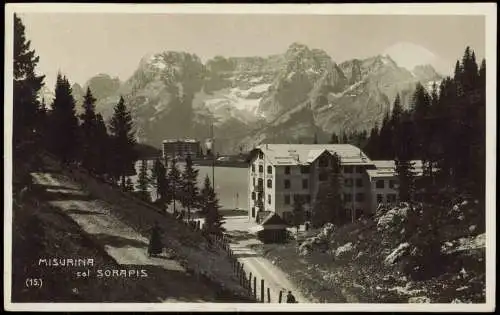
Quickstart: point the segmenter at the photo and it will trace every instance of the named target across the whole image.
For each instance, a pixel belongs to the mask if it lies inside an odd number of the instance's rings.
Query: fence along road
[[[229,246],[238,262],[243,265],[244,270],[247,278],[252,273],[252,293],[254,289],[254,282],[253,278],[256,277],[256,297],[260,302],[261,296],[261,279],[264,279],[264,300],[267,304],[267,288],[270,288],[271,303],[278,303],[279,293],[283,290],[282,303],[286,303],[286,295],[290,290],[299,303],[313,303],[303,295],[289,279],[288,275],[260,254],[250,248],[251,243],[252,245],[260,242],[254,238],[250,237],[247,239],[236,242],[230,242]],[[248,234],[250,225],[247,216],[226,216],[224,219],[226,222],[224,226],[229,234],[233,234],[230,232],[238,232]]]

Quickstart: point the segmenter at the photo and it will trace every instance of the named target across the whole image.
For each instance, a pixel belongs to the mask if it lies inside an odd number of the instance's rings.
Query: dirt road
[[[271,303],[278,303],[279,292],[283,291],[282,303],[284,303],[287,292],[291,290],[299,303],[311,303],[311,301],[305,297],[301,293],[290,280],[287,274],[268,260],[249,247],[251,244],[260,243],[253,235],[249,234],[248,230],[252,225],[248,220],[248,216],[234,216],[225,218],[226,222],[224,226],[229,234],[234,235],[233,240],[230,244],[231,248],[240,262],[244,264],[244,268],[248,276],[251,271],[252,277],[257,276],[257,297],[260,298],[260,282],[263,278],[265,282],[264,296],[267,303],[267,286],[270,289]]]

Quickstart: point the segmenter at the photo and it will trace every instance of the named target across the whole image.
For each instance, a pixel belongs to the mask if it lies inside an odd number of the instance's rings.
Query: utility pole
[[[212,186],[215,194],[215,150],[214,131],[214,125],[212,121],[211,130],[211,141],[212,165]]]

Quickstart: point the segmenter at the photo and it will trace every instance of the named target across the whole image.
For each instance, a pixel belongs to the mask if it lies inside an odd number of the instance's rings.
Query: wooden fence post
[[[239,276],[240,267],[240,263],[238,262],[236,262],[236,275]]]
[[[264,279],[261,279],[261,288],[260,292],[261,294],[260,293],[261,297],[261,303],[264,303]]]
[[[247,280],[248,286],[250,293],[252,292],[252,272],[250,272],[248,282]]]
[[[270,289],[268,286],[267,291],[267,302],[270,303],[271,303],[271,300]]]
[[[277,303],[281,303],[282,301],[282,297],[283,291],[280,290],[279,295],[279,302]]]
[[[245,279],[246,281],[246,277],[244,273],[244,267],[243,263],[241,263],[240,268],[240,275],[242,275]],[[243,281],[240,282],[243,284]]]
[[[256,286],[257,285],[256,282],[256,278],[254,275],[253,282],[254,286],[253,287],[253,294],[255,299],[257,299]]]

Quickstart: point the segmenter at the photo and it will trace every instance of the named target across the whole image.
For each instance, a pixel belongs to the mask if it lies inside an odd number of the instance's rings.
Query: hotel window
[[[264,179],[260,178],[258,180],[258,186],[261,187],[263,186],[263,180]]]
[[[344,173],[353,173],[353,169],[352,166],[344,166]]]
[[[384,180],[377,180],[376,183],[376,188],[381,189],[385,188],[384,187]]]
[[[260,192],[258,194],[258,199],[261,200],[262,200],[263,194],[264,193]]]
[[[256,172],[255,171],[255,164],[252,164],[252,173]]]
[[[252,210],[252,217],[255,217],[255,207],[252,207],[251,212]]]
[[[395,181],[394,180],[390,180],[389,183],[389,188],[394,189],[395,185]]]
[[[361,179],[356,179],[356,187],[363,187],[363,180]]]
[[[259,152],[259,159],[263,159],[264,155],[263,152]]]
[[[269,179],[267,181],[267,188],[272,188],[272,181],[273,180]]]
[[[345,194],[344,195],[344,201],[348,202],[352,202],[352,194],[347,193]]]
[[[384,201],[383,195],[381,194],[377,194],[377,203],[383,203]]]
[[[267,166],[267,172],[268,174],[272,174],[272,166]]]
[[[268,204],[271,204],[271,196],[269,193],[268,198]]]
[[[303,179],[302,182],[302,188],[304,189],[308,189],[308,181],[307,179]]]
[[[344,179],[344,185],[347,187],[352,187],[353,183],[353,180],[349,178],[350,179]]]
[[[259,173],[263,173],[263,165],[259,165]]]
[[[285,174],[289,175],[290,173],[290,166],[285,166],[285,171],[284,169]]]
[[[356,171],[358,174],[362,174],[364,170],[364,167],[360,166],[358,166],[356,167]]]
[[[290,205],[290,195],[284,195],[284,204],[286,205]]]
[[[256,195],[255,192],[252,192],[251,196],[252,200],[255,200]]]
[[[301,173],[304,174],[308,174],[309,172],[309,166],[301,166]]]
[[[326,181],[328,177],[328,174],[325,172],[320,172],[318,175],[318,180],[321,181]]]
[[[362,193],[357,193],[356,196],[356,202],[363,202],[364,200],[364,194]]]
[[[252,178],[253,182],[253,183],[254,188],[256,184],[255,177]]]
[[[290,189],[291,185],[291,184],[290,180],[286,179],[285,181],[284,179],[284,188],[286,189]]]

